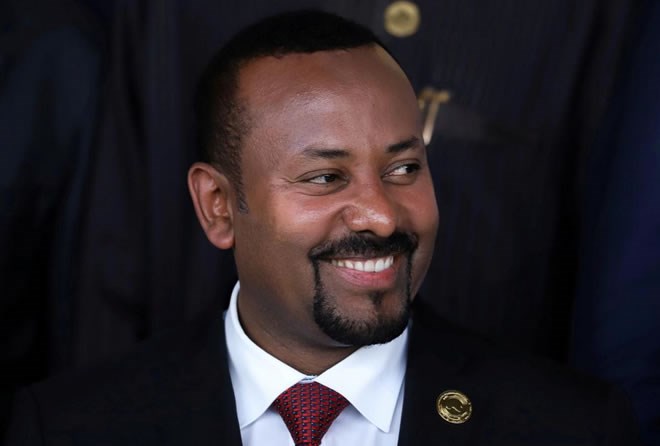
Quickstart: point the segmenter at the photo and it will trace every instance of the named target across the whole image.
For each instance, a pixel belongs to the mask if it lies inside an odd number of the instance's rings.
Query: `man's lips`
[[[398,261],[399,256],[386,256],[384,257],[362,258],[354,258],[330,259],[329,261],[338,276],[344,281],[359,288],[372,290],[379,289],[385,289],[393,287],[396,282]]]
[[[336,267],[359,271],[362,272],[377,273],[381,272],[391,267],[394,263],[394,256],[385,256],[387,257],[364,259],[332,259],[330,263]]]

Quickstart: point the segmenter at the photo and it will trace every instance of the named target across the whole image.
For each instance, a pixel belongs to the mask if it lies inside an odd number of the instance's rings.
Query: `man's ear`
[[[234,244],[233,211],[231,204],[231,197],[234,191],[230,182],[226,176],[218,171],[211,165],[204,163],[194,163],[188,171],[188,185],[197,217],[210,242],[215,246],[221,249],[231,249]]]

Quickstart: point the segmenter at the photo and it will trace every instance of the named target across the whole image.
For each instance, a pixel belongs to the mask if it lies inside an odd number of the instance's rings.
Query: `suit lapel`
[[[465,373],[468,359],[463,353],[462,337],[442,319],[435,317],[433,312],[421,302],[416,302],[408,352],[408,362],[405,383],[405,393],[399,446],[414,446],[422,444],[435,445],[464,446],[476,443],[476,439],[483,413],[479,409],[485,407],[484,397],[480,394],[478,385]],[[446,421],[438,414],[436,403],[438,396],[446,390],[456,390],[466,395],[473,405],[472,416],[462,424],[454,424]]]
[[[164,429],[167,434],[167,444],[193,444],[203,446],[241,446],[241,440],[234,395],[228,368],[224,326],[223,319],[218,323],[216,318],[209,331],[206,345],[202,354],[189,365],[195,372],[192,376],[199,376],[198,382],[192,384],[190,390],[186,392],[186,404],[191,409],[182,417],[180,413],[176,419],[171,419]]]
[[[228,355],[225,337],[224,318],[221,318],[218,330],[209,330],[209,365],[213,375],[213,379],[217,384],[212,400],[216,405],[213,412],[215,416],[209,421],[212,425],[210,429],[214,435],[203,436],[205,443],[188,442],[188,444],[207,444],[215,446],[221,445],[226,446],[234,445],[241,446],[240,432],[236,410],[236,404],[228,366]]]

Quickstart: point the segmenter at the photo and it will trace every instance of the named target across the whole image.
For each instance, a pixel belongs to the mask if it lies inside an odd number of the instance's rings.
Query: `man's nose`
[[[349,229],[353,232],[370,232],[381,237],[389,237],[396,229],[398,224],[397,220],[398,216],[396,204],[388,194],[385,187],[381,182],[376,184],[360,185],[355,185],[355,191],[350,202],[343,211],[342,218]]]

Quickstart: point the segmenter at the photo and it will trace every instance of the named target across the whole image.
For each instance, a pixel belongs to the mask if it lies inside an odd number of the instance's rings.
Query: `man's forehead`
[[[387,147],[415,137],[421,141],[421,117],[414,92],[405,74],[392,58],[381,47],[369,46],[347,50],[320,52],[309,54],[292,54],[280,58],[265,57],[245,66],[240,78],[239,89],[240,101],[245,104],[250,117],[250,129],[245,136],[244,150],[248,147],[259,148],[259,157],[271,158],[274,146],[286,147],[286,152],[281,152],[271,161],[275,164],[283,161],[282,155],[303,154],[305,148],[322,148],[326,156],[329,149],[340,149],[348,153],[359,147],[377,148],[379,153],[387,153]],[[272,150],[261,150],[267,146]]]
[[[412,89],[403,71],[385,50],[376,45],[371,45],[342,50],[319,51],[312,53],[294,53],[277,57],[271,56],[258,58],[245,64],[239,72],[239,94],[250,103],[266,103],[276,100],[294,100],[303,102],[314,97],[321,90],[333,90],[339,94],[348,93],[353,94],[362,90],[366,91],[378,86],[392,92],[403,89]]]

